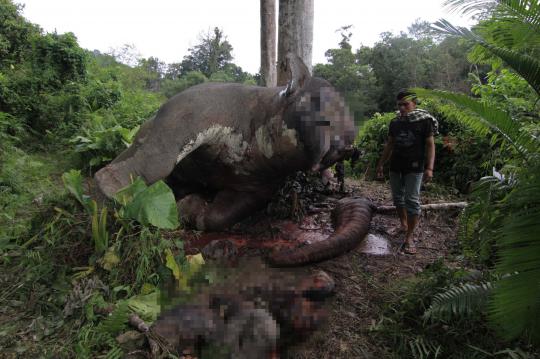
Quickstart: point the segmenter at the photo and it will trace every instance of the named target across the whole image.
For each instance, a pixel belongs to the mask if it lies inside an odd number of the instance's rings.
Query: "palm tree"
[[[459,296],[466,297],[475,291],[489,289],[489,317],[497,330],[507,339],[513,339],[524,335],[540,344],[540,142],[538,137],[526,130],[519,120],[485,102],[457,93],[416,89],[419,95],[444,99],[458,106],[468,114],[462,120],[481,131],[492,131],[515,150],[515,165],[512,175],[505,178],[490,177],[482,179],[475,197],[487,199],[468,208],[468,217],[477,220],[482,212],[496,211],[498,221],[475,223],[491,231],[495,237],[496,264],[494,269],[498,279],[491,286],[454,288],[437,299],[428,315],[439,312],[441,305],[456,309],[456,303],[461,303],[462,308],[473,301],[455,299]],[[540,98],[540,6],[537,0],[447,0],[446,5],[465,14],[477,13],[487,7],[492,10],[490,14],[481,13],[485,19],[473,30],[454,26],[444,19],[434,24],[435,28],[448,35],[458,36],[470,40],[488,54],[497,58],[528,82]],[[489,194],[496,190],[503,194],[497,197]]]

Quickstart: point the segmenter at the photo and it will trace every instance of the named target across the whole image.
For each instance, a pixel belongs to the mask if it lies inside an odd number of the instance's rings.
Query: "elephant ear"
[[[293,97],[299,93],[311,78],[311,75],[308,69],[301,59],[301,58],[294,54],[288,53],[283,61],[281,61],[279,65],[282,71],[289,73],[289,80],[286,86],[285,90],[283,94],[286,97]]]

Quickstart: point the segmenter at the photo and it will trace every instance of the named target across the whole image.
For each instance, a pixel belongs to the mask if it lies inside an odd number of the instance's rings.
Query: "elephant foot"
[[[240,192],[229,190],[224,190],[217,193],[212,201],[208,201],[198,194],[191,194],[183,198],[177,202],[180,216],[186,224],[195,226],[198,230],[210,232],[223,230],[231,226],[250,215],[254,212],[264,207],[268,199],[254,193]]]
[[[208,203],[203,197],[198,194],[190,194],[177,201],[177,205],[178,211],[180,218],[184,225],[195,227],[198,230],[204,230],[204,222],[205,214],[208,204]]]
[[[106,166],[95,173],[94,177],[97,185],[100,190],[106,197],[111,198],[121,189],[131,184],[131,178],[135,179],[137,175],[135,171],[131,170],[125,160],[117,163],[113,163]]]

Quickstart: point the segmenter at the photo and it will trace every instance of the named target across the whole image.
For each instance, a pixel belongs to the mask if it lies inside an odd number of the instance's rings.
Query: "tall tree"
[[[160,85],[161,81],[165,76],[166,68],[166,64],[158,59],[159,58],[151,57],[147,59],[143,59],[139,60],[139,67],[143,70],[144,74],[144,80],[146,84],[146,88],[152,91],[160,91]]]
[[[276,0],[260,0],[261,37],[261,74],[264,80],[265,86],[270,87],[276,86],[277,82],[276,63],[276,22],[275,18],[276,14]]]
[[[188,50],[189,54],[185,56],[182,62],[182,66],[183,74],[192,71],[200,71],[208,78],[214,73],[223,69],[226,65],[230,63],[233,58],[231,53],[233,49],[231,45],[226,39],[222,31],[216,27],[213,32],[201,36],[199,44]]]
[[[342,39],[339,43],[339,48],[330,49],[325,52],[328,64],[316,64],[313,69],[313,75],[327,80],[342,93],[343,93],[350,108],[353,112],[357,121],[360,122],[378,110],[377,103],[375,99],[378,93],[375,75],[369,66],[358,62],[350,44],[350,39],[352,35],[350,31],[351,25],[339,29]]]
[[[289,71],[285,59],[286,55],[290,52],[299,56],[311,72],[312,68],[313,21],[314,15],[314,4],[313,0],[279,0],[278,59],[278,72],[277,79],[278,85],[283,85],[287,83],[289,75]]]

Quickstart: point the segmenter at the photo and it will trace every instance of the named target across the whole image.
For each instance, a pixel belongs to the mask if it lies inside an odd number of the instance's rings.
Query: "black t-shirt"
[[[436,120],[428,113],[422,110],[416,110],[406,116],[399,116],[390,122],[388,135],[394,138],[394,145],[391,157],[390,170],[393,171],[407,173],[413,172],[420,173],[424,171],[425,149],[426,138],[434,135],[436,131]]]

